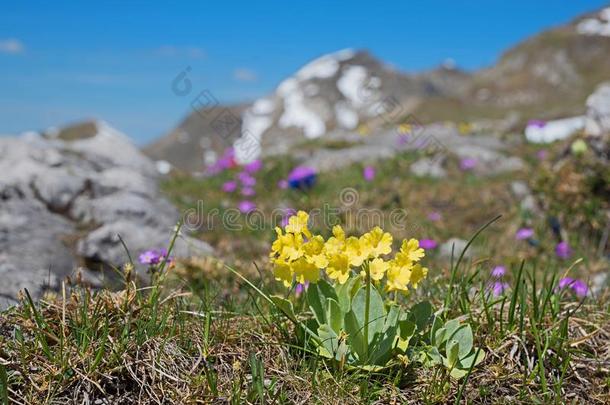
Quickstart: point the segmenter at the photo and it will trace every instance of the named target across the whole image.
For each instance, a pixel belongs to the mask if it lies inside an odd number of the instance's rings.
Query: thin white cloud
[[[258,78],[257,74],[252,70],[245,68],[238,68],[234,70],[233,75],[234,79],[238,81],[245,82],[253,82],[257,80]]]
[[[24,44],[19,40],[12,38],[7,39],[0,39],[0,53],[13,54],[18,54],[24,52],[25,48]]]
[[[164,57],[186,57],[192,59],[203,59],[206,55],[205,51],[202,48],[189,46],[185,47],[174,46],[170,45],[165,45],[156,49],[154,52],[156,55]]]

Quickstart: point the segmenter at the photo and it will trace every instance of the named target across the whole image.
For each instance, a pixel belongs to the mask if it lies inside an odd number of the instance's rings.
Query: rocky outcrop
[[[594,93],[589,96],[586,103],[587,111],[586,115],[585,130],[587,135],[595,137],[610,136],[610,82],[606,82],[597,87]]]
[[[70,127],[56,133],[38,134],[30,133],[20,137],[0,137],[0,248],[0,306],[13,300],[20,289],[26,288],[36,297],[47,287],[56,287],[63,277],[74,272],[79,267],[88,267],[91,274],[108,265],[121,265],[129,260],[119,238],[123,239],[133,256],[146,249],[167,247],[179,215],[178,211],[158,194],[154,164],[137,149],[126,137],[102,122],[92,122]],[[211,249],[207,244],[182,235],[177,242],[173,255],[182,256],[211,253]]]

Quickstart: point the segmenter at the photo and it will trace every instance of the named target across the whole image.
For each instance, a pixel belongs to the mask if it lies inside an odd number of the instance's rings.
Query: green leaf
[[[425,366],[430,367],[435,365],[442,364],[442,357],[438,350],[435,346],[430,346],[423,350],[419,354],[419,361]]]
[[[343,313],[348,313],[351,309],[351,304],[352,298],[357,290],[360,286],[360,277],[351,277],[346,283],[342,284],[338,284],[335,286],[336,294],[338,298],[338,302],[341,307]]]
[[[432,325],[430,332],[430,340],[431,344],[436,345],[435,336],[437,331],[443,326],[440,317],[434,315]]]
[[[385,309],[383,301],[375,286],[371,285],[370,298],[369,317],[368,321],[369,337],[367,344],[373,341],[375,334],[382,333],[385,320]],[[353,298],[352,305],[352,311],[355,315],[359,325],[364,327],[365,321],[366,291],[366,287],[361,287]]]
[[[397,348],[405,353],[410,343],[412,337],[416,329],[416,324],[408,320],[399,321],[399,326]]]
[[[437,347],[441,347],[444,342],[445,342],[446,338],[446,328],[442,327],[435,331],[433,342],[431,343]]]
[[[464,377],[468,372],[468,370],[466,370],[458,368],[454,367],[456,368],[451,369],[450,373],[451,377],[457,380],[458,380]]]
[[[447,341],[446,347],[447,361],[446,367],[451,368],[455,367],[459,359],[458,355],[459,351],[459,342],[453,339]]]
[[[460,359],[468,355],[472,351],[473,345],[473,334],[470,325],[464,324],[459,327],[452,335],[447,338],[455,340],[459,343],[459,357]]]
[[[363,328],[358,322],[357,318],[353,311],[351,311],[346,314],[344,321],[345,329],[348,335],[348,344],[350,349],[358,355],[359,359],[363,359],[366,355],[367,345],[364,341]]]
[[[316,284],[311,284],[307,290],[307,301],[316,319],[320,325],[329,322],[326,318],[326,310],[327,298],[331,298],[335,300],[339,300],[335,291],[326,280],[321,279]]]
[[[327,358],[335,358],[336,353],[338,352],[339,340],[338,336],[327,323],[322,325],[320,325],[317,331],[319,336],[321,340],[321,344],[318,348],[318,352],[323,356]]]
[[[338,335],[343,328],[344,313],[343,313],[339,304],[337,301],[331,298],[327,298],[327,318],[329,322],[329,326],[335,331]]]
[[[393,347],[395,341],[398,336],[398,327],[395,325],[387,330],[383,336],[380,334],[375,335],[381,339],[374,339],[375,344],[373,349],[369,351],[369,358],[367,363],[372,364],[383,366],[387,364],[391,357]]]
[[[432,314],[432,307],[430,303],[426,301],[424,301],[413,306],[410,310],[410,314],[409,319],[416,324],[418,330],[423,331],[430,322]]]
[[[473,367],[477,365],[483,361],[485,357],[485,352],[482,350],[480,350],[478,356],[476,356],[477,352],[476,348],[475,351],[471,354],[462,359],[459,360],[459,367],[467,370],[471,367]],[[472,365],[473,363],[474,361],[474,366]]]
[[[458,319],[452,319],[454,320],[447,321],[444,326],[447,332],[446,333],[446,338],[449,340],[458,329],[461,325]]]
[[[384,325],[383,331],[386,332],[389,328],[397,326],[399,322],[401,311],[400,307],[397,305],[391,305],[385,320]]]
[[[296,317],[294,313],[292,302],[280,296],[273,295],[270,298],[274,305],[287,317],[293,322],[298,322]]]

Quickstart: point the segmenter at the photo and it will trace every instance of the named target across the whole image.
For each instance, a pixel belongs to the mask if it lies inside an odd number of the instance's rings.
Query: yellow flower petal
[[[288,221],[288,223],[285,228],[286,233],[298,234],[302,233],[309,238],[311,237],[311,233],[308,228],[308,224],[309,216],[306,212],[302,211],[298,211],[296,215],[291,216]]]
[[[414,288],[417,288],[420,281],[421,281],[426,277],[428,273],[428,269],[424,267],[423,267],[419,264],[417,264],[413,267],[411,277],[411,282]]]
[[[291,264],[291,268],[295,275],[296,281],[302,284],[305,284],[305,282],[315,283],[319,280],[320,276],[320,272],[319,268],[312,264],[306,261],[305,258],[301,258]]]
[[[385,232],[379,227],[375,227],[368,233],[363,236],[364,241],[365,245],[370,248],[369,257],[377,257],[381,255],[385,255],[391,253],[392,249],[392,243],[393,239],[390,233]]]
[[[382,279],[384,275],[390,266],[388,262],[386,262],[379,258],[376,258],[369,262],[369,271],[371,279],[378,281]]]
[[[350,268],[348,259],[345,254],[338,254],[330,257],[326,271],[328,277],[333,280],[337,280],[340,284],[344,284],[348,279],[350,275]]]

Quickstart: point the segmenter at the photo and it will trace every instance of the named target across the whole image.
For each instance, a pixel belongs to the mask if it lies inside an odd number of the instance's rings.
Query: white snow
[[[339,62],[344,61],[353,57],[355,53],[352,49],[344,49],[333,53],[324,55],[312,61],[304,66],[296,73],[296,77],[300,80],[309,80],[315,78],[321,78],[319,79],[329,78],[335,75],[339,68]]]
[[[343,70],[343,74],[337,81],[337,87],[340,91],[350,102],[354,107],[359,108],[366,104],[370,99],[370,90],[365,87],[367,80],[367,70],[363,66],[353,65],[354,66],[349,66]]]
[[[529,125],[526,127],[525,134],[527,141],[534,143],[550,143],[567,138],[568,137],[577,131],[583,129],[585,124],[585,117],[583,116],[574,117],[550,121],[549,121],[543,126]]]
[[[336,120],[339,126],[344,129],[351,130],[356,128],[358,124],[359,120],[358,114],[350,108],[343,102],[340,102],[335,105],[335,110]]]
[[[347,48],[342,50],[338,51],[333,54],[335,58],[341,61],[344,61],[348,59],[351,59],[355,54],[354,50],[350,48]]]
[[[234,144],[236,161],[240,164],[250,163],[261,155],[261,140],[263,135],[273,124],[272,114],[283,103],[283,111],[277,123],[280,128],[296,127],[301,129],[306,137],[312,139],[323,135],[326,131],[326,120],[308,106],[308,99],[318,96],[320,89],[317,83],[310,81],[314,79],[331,79],[338,73],[341,66],[340,62],[353,58],[355,52],[351,49],[345,49],[330,54],[324,55],[312,61],[297,71],[295,75],[281,82],[276,90],[275,98],[268,97],[257,100],[242,116],[242,135]],[[352,106],[357,106],[363,104],[358,100],[370,90],[362,89],[367,77],[366,70],[361,66],[356,66],[356,70],[348,68],[342,74],[342,87],[337,86],[343,93],[348,92]],[[335,107],[335,112],[338,125],[347,129],[354,129],[358,123],[358,114],[346,103]],[[371,87],[379,86],[378,82]]]
[[[275,107],[275,103],[271,99],[267,98],[262,98],[260,99],[259,99],[253,104],[251,108],[250,108],[253,113],[259,115],[263,115],[272,113]]]
[[[582,21],[578,24],[576,28],[578,33],[585,35],[593,35],[606,36],[610,37],[610,7],[601,11],[596,18],[588,18]]]
[[[256,115],[252,109],[248,109],[243,113],[242,120],[241,137],[234,143],[235,153],[235,159],[238,164],[246,164],[258,158],[261,150],[260,146],[263,134],[272,124],[272,119],[266,115]]]
[[[299,81],[293,78],[290,78],[283,81],[278,88],[277,94],[284,99],[284,111],[278,123],[281,128],[296,127],[302,128],[306,137],[311,138],[317,138],[325,133],[326,127],[323,119],[305,105],[305,96],[303,90],[301,89]]]
[[[303,67],[296,73],[296,77],[301,80],[309,80],[315,78],[330,78],[339,70],[339,61],[332,55],[325,55],[309,63]]]

